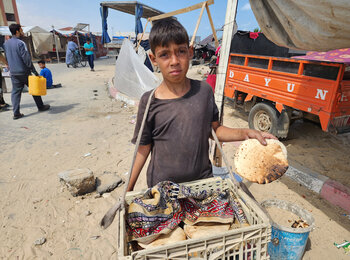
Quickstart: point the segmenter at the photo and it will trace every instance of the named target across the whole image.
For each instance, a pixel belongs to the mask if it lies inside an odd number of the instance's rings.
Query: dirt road
[[[98,224],[104,214],[115,202],[121,191],[120,187],[104,197],[97,198],[94,193],[81,197],[73,197],[59,182],[57,175],[61,171],[78,168],[90,168],[97,177],[105,171],[117,172],[124,179],[131,162],[134,147],[130,142],[134,126],[133,121],[137,108],[125,106],[121,102],[110,99],[106,90],[106,84],[114,73],[114,59],[96,60],[96,72],[90,72],[89,68],[68,69],[64,64],[47,64],[53,73],[55,83],[62,83],[63,88],[48,90],[48,95],[43,98],[45,102],[53,107],[49,112],[38,113],[32,98],[27,94],[23,94],[20,111],[27,116],[18,120],[12,120],[12,111],[0,112],[0,197],[1,230],[0,237],[0,258],[9,259],[27,259],[52,257],[56,259],[117,259],[117,224],[116,220],[107,230],[101,230]],[[341,242],[345,239],[350,240],[350,220],[342,216],[342,210],[332,206],[304,188],[283,177],[281,180],[267,185],[250,185],[252,191],[259,201],[273,197],[283,199],[296,203],[312,213],[315,219],[316,229],[311,233],[304,259],[348,259],[342,249],[336,249],[332,242]],[[241,126],[245,122],[238,117],[225,121],[229,125]],[[289,146],[288,151],[291,158],[300,157],[298,147],[293,150]],[[146,186],[144,172],[137,184],[136,190]],[[35,246],[34,241],[44,236],[47,242],[40,246]],[[233,153],[234,147],[228,144],[224,147]],[[326,153],[330,160],[335,160],[331,153]],[[311,147],[313,139],[304,142]],[[10,94],[5,94],[6,101],[10,101]],[[324,165],[330,172],[332,165]],[[302,156],[312,156],[311,152]],[[90,152],[91,156],[83,157]]]

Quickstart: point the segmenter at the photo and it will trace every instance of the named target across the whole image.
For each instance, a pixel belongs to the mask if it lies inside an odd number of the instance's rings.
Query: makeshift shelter
[[[315,0],[293,0],[289,1],[279,0],[271,0],[267,1],[255,0],[250,0],[251,7],[262,31],[268,39],[278,45],[295,49],[318,51],[326,51],[335,49],[346,48],[350,46],[350,29],[349,25],[350,17],[350,0],[325,0],[321,1]]]
[[[52,50],[52,48],[54,41],[53,35],[48,31],[38,26],[24,26],[22,27],[24,35],[23,40],[27,45],[29,51],[33,59],[34,58],[39,58],[41,55],[46,54]],[[11,35],[10,31],[8,26],[1,26],[0,29],[0,35],[2,35],[6,37],[10,37]]]
[[[141,3],[137,1],[109,1],[107,2],[100,2],[100,9],[102,21],[102,30],[103,28],[102,35],[103,35],[102,39],[102,43],[109,43],[110,39],[107,32],[108,25],[107,24],[108,8],[135,15],[135,35],[139,35],[137,34],[143,32],[141,18],[145,18],[147,19],[151,17],[163,14],[163,12],[151,7]]]
[[[59,39],[57,42],[59,54],[60,59],[65,57],[66,46],[68,41],[68,37],[72,37],[79,47],[80,50],[83,50],[83,45],[88,37],[91,38],[92,43],[94,44],[95,48],[94,52],[97,58],[102,56],[106,56],[107,50],[101,43],[100,44],[102,35],[97,35],[90,32],[83,31],[69,30],[66,31],[64,30],[53,29],[51,32],[56,35],[57,35]],[[57,55],[56,51],[55,53],[51,54],[52,55]],[[82,52],[82,55],[84,55],[84,52]]]

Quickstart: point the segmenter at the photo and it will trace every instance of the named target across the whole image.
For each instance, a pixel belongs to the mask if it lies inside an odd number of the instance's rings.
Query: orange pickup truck
[[[230,54],[226,77],[224,93],[226,97],[234,99],[235,105],[242,106],[249,114],[248,120],[250,128],[272,133],[278,137],[283,138],[287,137],[290,123],[295,119],[304,118],[315,121],[320,122],[322,130],[333,133],[345,132],[350,130],[350,68],[342,63],[322,62],[284,58],[238,54]]]

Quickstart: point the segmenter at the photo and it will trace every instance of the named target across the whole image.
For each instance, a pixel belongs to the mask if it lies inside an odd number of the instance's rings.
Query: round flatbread
[[[210,234],[215,234],[227,231],[230,229],[231,224],[211,223],[206,223],[203,222],[193,225],[184,224],[184,231],[187,237],[191,239],[202,238],[209,235]]]
[[[235,167],[236,173],[243,177],[252,182],[256,182],[260,184],[269,183],[277,179],[283,175],[288,169],[287,150],[286,148],[280,141],[272,139],[266,139],[268,145],[264,146],[258,140],[254,139],[250,139],[243,142],[239,147],[235,155],[234,160]]]
[[[180,227],[176,227],[173,231],[167,234],[162,234],[156,239],[152,242],[148,244],[143,244],[145,243],[138,242],[139,246],[146,249],[160,246],[165,245],[172,243],[181,241],[186,240],[186,236],[184,230]]]

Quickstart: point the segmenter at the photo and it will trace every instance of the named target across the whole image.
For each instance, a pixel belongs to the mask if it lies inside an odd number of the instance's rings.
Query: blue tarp
[[[111,42],[111,40],[108,34],[107,18],[108,16],[108,8],[106,7],[100,7],[100,12],[102,20],[102,33],[101,42],[102,44]]]
[[[137,37],[138,33],[142,33],[143,31],[143,27],[141,22],[141,18],[143,13],[143,6],[139,4],[136,4],[135,11],[135,36],[137,41]]]

